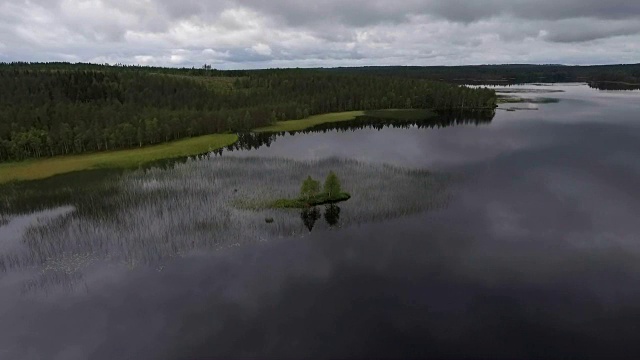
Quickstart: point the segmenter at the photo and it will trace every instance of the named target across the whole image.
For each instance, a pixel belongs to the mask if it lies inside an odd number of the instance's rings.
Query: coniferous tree
[[[300,194],[302,198],[307,199],[307,200],[314,196],[316,196],[320,191],[320,183],[312,178],[313,177],[309,176],[308,177],[303,183]]]
[[[341,185],[339,180],[336,174],[332,171],[331,171],[327,177],[324,184],[324,193],[328,195],[329,197],[333,197],[339,195],[341,192]]]

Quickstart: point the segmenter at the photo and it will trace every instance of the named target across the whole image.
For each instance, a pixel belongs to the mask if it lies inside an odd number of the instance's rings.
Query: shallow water
[[[275,137],[270,145],[249,151],[232,151],[168,168],[114,175],[94,198],[66,195],[52,200],[47,212],[4,213],[8,223],[0,228],[4,270],[0,276],[0,359],[164,359],[269,357],[274,358],[638,358],[640,318],[640,189],[640,92],[597,91],[581,84],[546,86],[524,85],[510,88],[510,95],[526,98],[541,96],[560,99],[558,103],[525,105],[538,110],[498,111],[493,121],[437,128],[346,129]],[[274,227],[263,221],[274,212],[240,209],[227,204],[273,192],[283,196],[296,193],[300,179],[310,173],[317,178],[336,168],[353,200],[341,205],[339,224],[335,227],[320,220],[310,233],[297,212],[277,212]],[[46,190],[75,187],[69,176],[62,186],[49,181]],[[540,94],[526,89],[564,90]],[[31,196],[28,202],[36,209],[38,196]]]

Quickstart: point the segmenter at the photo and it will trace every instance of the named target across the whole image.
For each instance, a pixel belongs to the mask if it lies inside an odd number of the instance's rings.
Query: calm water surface
[[[528,110],[498,111],[492,122],[437,128],[346,129],[281,136],[257,150],[236,151],[179,165],[175,170],[156,170],[125,176],[124,197],[143,199],[126,208],[111,204],[107,189],[88,202],[68,196],[48,207],[1,214],[0,251],[5,255],[0,272],[0,359],[188,359],[211,358],[568,358],[638,358],[640,354],[640,171],[640,92],[607,92],[570,84],[549,86],[529,85],[509,88],[512,95],[528,98],[545,97],[561,100],[550,104],[507,104]],[[340,226],[318,225],[309,234],[297,213],[277,219],[276,229],[258,223],[265,214],[248,215],[216,205],[219,199],[233,199],[235,192],[208,192],[207,181],[217,170],[294,186],[303,172],[318,170],[318,176],[339,165],[355,200],[342,206]],[[431,207],[425,199],[444,173],[456,179],[445,206]],[[217,180],[242,194],[260,191],[230,177]],[[75,188],[74,176],[34,186]],[[169,184],[185,194],[152,192]],[[198,222],[197,232],[183,222]],[[239,216],[246,226],[230,224]],[[207,219],[227,216],[222,224]],[[289,167],[297,170],[275,177]],[[165,215],[172,209],[182,217]],[[358,194],[364,188],[376,194]]]

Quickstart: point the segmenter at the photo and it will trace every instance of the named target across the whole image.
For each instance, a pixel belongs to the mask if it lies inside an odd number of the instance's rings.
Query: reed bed
[[[154,168],[134,171],[106,181],[114,181],[106,188],[119,189],[98,197],[86,195],[84,202],[74,205],[73,212],[67,207],[56,210],[48,217],[40,216],[38,221],[27,222],[20,240],[22,248],[0,253],[0,271],[32,267],[39,268],[40,277],[54,279],[76,279],[75,273],[94,262],[106,260],[128,266],[158,266],[169,259],[198,250],[212,251],[285,237],[303,237],[310,232],[302,220],[300,210],[266,209],[259,204],[281,198],[297,197],[301,183],[308,175],[322,180],[330,171],[337,172],[344,190],[350,192],[353,198],[342,204],[339,222],[333,228],[388,220],[445,206],[449,196],[447,177],[427,171],[334,158],[310,161],[301,161],[284,159],[242,158],[210,156],[181,163],[169,169]],[[325,231],[333,227],[319,219],[313,231]],[[15,215],[1,214],[6,223],[2,229],[11,226]],[[44,280],[40,278],[30,282],[28,286],[37,288]]]

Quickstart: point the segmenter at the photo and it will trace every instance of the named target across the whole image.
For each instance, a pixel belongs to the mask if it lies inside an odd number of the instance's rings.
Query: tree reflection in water
[[[485,125],[490,124],[495,116],[495,110],[486,110],[482,111],[464,112],[441,114],[437,116],[424,119],[390,119],[371,116],[359,116],[355,120],[336,123],[329,123],[316,126],[304,130],[287,132],[269,133],[254,133],[250,132],[238,134],[240,140],[226,148],[213,151],[214,154],[221,155],[225,151],[246,151],[259,149],[264,146],[270,147],[272,143],[276,141],[278,137],[288,134],[292,135],[299,133],[307,134],[312,133],[325,133],[331,131],[338,131],[342,132],[353,131],[364,129],[373,129],[382,130],[386,128],[402,128],[407,129],[412,127],[425,128],[443,128],[464,125]]]
[[[312,207],[314,208],[308,208],[302,211],[301,216],[302,219],[304,224],[309,230],[311,232],[316,224],[317,220],[319,220],[321,216],[320,212],[317,207]]]
[[[316,207],[304,209],[301,213],[301,218],[305,226],[310,232],[313,231],[317,221],[321,218],[321,211]],[[327,223],[330,227],[335,227],[339,222],[340,218],[341,208],[335,204],[325,205],[324,218]]]
[[[338,205],[332,204],[326,206],[325,210],[324,217],[327,223],[330,227],[333,227],[337,225],[340,219],[340,215],[341,209]]]

